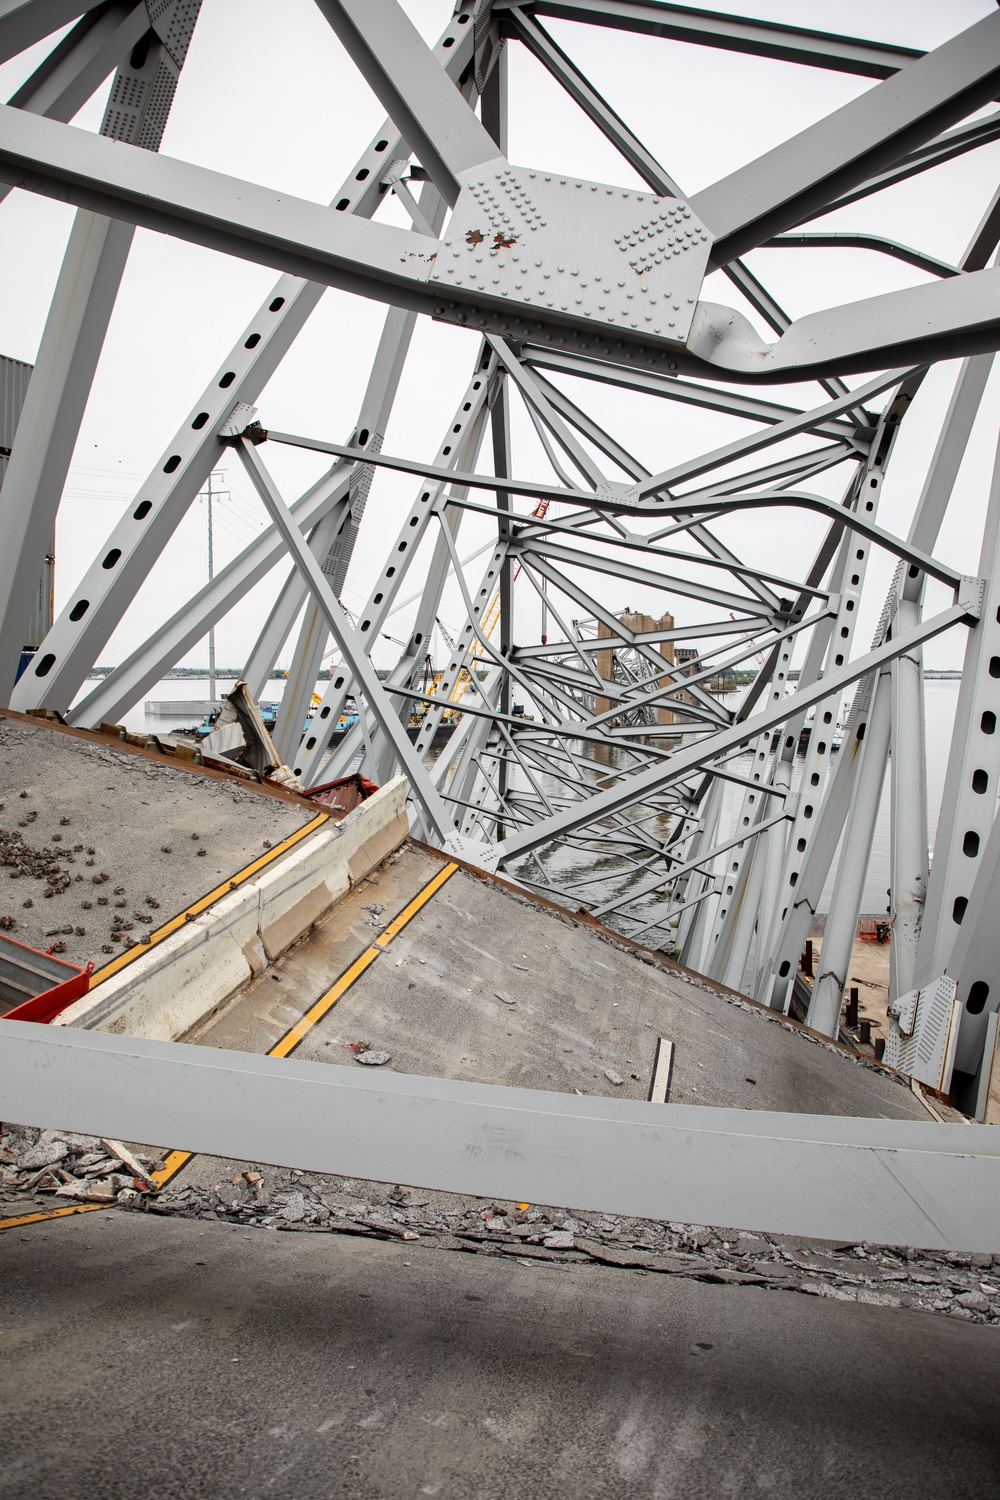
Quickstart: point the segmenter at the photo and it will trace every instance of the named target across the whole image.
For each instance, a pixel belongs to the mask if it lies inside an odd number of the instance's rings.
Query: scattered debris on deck
[[[136,1150],[106,1139],[8,1126],[0,1138],[0,1224],[74,1201],[135,1211],[240,1224],[287,1232],[330,1233],[402,1240],[419,1249],[513,1257],[522,1263],[591,1261],[636,1273],[658,1273],[717,1283],[749,1285],[887,1307],[913,1308],[978,1323],[1000,1324],[1000,1257],[976,1253],[942,1253],[911,1248],[849,1245],[599,1214],[566,1213],[536,1205],[491,1202],[249,1164],[212,1162],[222,1177],[212,1184],[153,1188],[147,1175],[163,1168],[165,1153]]]

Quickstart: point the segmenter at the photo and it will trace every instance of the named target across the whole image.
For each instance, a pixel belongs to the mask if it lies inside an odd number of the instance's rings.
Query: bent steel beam
[[[455,217],[444,240],[365,220],[173,159],[143,157],[79,130],[0,106],[0,180],[324,284],[487,332],[572,345],[598,358],[636,361],[663,370],[685,369],[768,382],[885,368],[995,349],[1000,341],[1000,270],[986,270],[869,299],[800,318],[772,345],[761,339],[747,319],[733,309],[697,300],[706,266],[709,235],[678,200],[489,163],[500,204],[478,168],[464,175]],[[518,246],[529,235],[538,264],[554,264],[573,251],[586,300],[569,280],[561,293],[521,264]],[[639,306],[612,294],[619,263],[639,289]],[[657,243],[639,252],[639,222],[644,213],[655,218]],[[606,196],[627,200],[610,219],[600,206]],[[670,246],[684,255],[675,267]]]
[[[606,1099],[389,1073],[373,1078],[346,1067],[0,1020],[0,1108],[5,1118],[235,1158],[449,1191],[540,1202],[573,1208],[820,1237],[966,1251],[1000,1249],[1000,1128],[776,1113]]]

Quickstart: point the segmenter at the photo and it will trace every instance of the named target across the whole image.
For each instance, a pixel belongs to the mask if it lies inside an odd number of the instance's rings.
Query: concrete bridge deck
[[[350,892],[299,944],[255,978],[185,1039],[217,1047],[265,1054],[326,995],[329,1003],[297,1041],[297,1056],[353,1067],[352,1043],[363,1040],[391,1053],[390,1067],[399,1072],[613,1097],[647,1099],[658,1037],[674,1043],[670,1101],[795,1112],[928,1119],[927,1109],[898,1079],[732,995],[701,986],[680,971],[644,958],[595,928],[459,868],[420,905],[410,908],[449,865],[445,858],[410,842]],[[378,936],[399,927],[375,961],[356,967]]]

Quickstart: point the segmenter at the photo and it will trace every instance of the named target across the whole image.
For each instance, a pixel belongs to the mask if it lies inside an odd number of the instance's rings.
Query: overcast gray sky
[[[139,229],[108,336],[60,514],[57,545],[58,608],[276,278],[263,269]],[[310,0],[205,0],[162,146],[163,153],[328,203],[384,113]],[[874,85],[866,79],[552,21],[551,32],[687,192],[699,190]],[[344,441],[353,425],[386,309],[375,303],[330,290],[259,402],[264,425]],[[953,261],[968,240],[1000,176],[1000,145],[992,145],[824,221],[884,233]],[[33,362],[72,217],[71,209],[16,191],[0,207],[0,353]],[[636,182],[631,171],[529,55],[511,48],[511,160],[626,186]],[[797,0],[727,1],[727,10],[922,48],[931,48],[993,10],[992,0]],[[386,441],[386,451],[431,460],[472,365],[476,335],[420,321]],[[793,316],[927,279],[899,262],[859,251],[762,251],[749,262]],[[743,425],[661,402],[590,389],[589,406],[654,471],[738,434]],[[115,663],[185,599],[205,574],[205,511],[196,504],[102,658]],[[949,364],[932,372],[906,422],[883,496],[882,523],[905,530],[955,373]],[[939,550],[948,561],[974,572],[1000,412],[1000,385],[992,381]],[[344,599],[358,607],[415,483],[382,473],[375,483]],[[815,524],[792,516],[766,532],[747,517],[729,533],[761,560],[797,573],[816,533]],[[220,506],[216,555],[231,557],[265,522],[238,468],[222,458],[232,498]],[[276,587],[274,575],[218,628],[219,662],[242,663]],[[323,468],[314,457],[271,447],[265,454],[290,499]],[[404,8],[429,42],[441,34],[452,0],[404,0]],[[525,422],[518,422],[518,472],[550,481],[544,456]],[[49,45],[0,67],[0,97],[9,97]],[[960,633],[930,648],[929,664],[960,665],[963,641]],[[610,584],[603,597],[615,608],[665,606]],[[873,625],[892,566],[879,563],[864,630]],[[106,89],[83,110],[75,123],[93,130],[100,122]],[[730,285],[716,277],[706,295],[733,302]],[[530,635],[535,620],[526,597],[519,626]],[[379,215],[404,222],[393,202]],[[471,525],[469,547],[487,532]],[[188,659],[205,662],[204,643]]]

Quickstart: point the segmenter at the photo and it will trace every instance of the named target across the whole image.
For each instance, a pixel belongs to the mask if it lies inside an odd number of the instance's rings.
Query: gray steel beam
[[[823,939],[819,970],[813,988],[807,1020],[810,1027],[828,1036],[836,1037],[858,925],[864,886],[884,783],[890,740],[892,687],[888,673],[882,671],[878,678],[854,784],[853,796],[844,831],[843,846]]]
[[[680,188],[594,88],[590,82],[537,23],[520,10],[514,9],[508,13],[507,25],[558,81],[653,191],[663,196],[684,198]],[[726,267],[726,274],[775,331],[782,334],[792,321],[744,264],[736,259]],[[844,387],[840,381],[833,379],[820,382],[831,395],[842,394]],[[851,413],[857,422],[861,420],[860,414]]]
[[[705,500],[691,495],[679,496],[668,510],[657,497],[644,499],[634,491],[662,489],[663,475],[632,487],[620,486],[602,494],[464,471],[450,471],[439,466],[382,454],[366,456],[369,463],[398,471],[423,475],[427,480],[450,481],[463,488],[494,490],[540,498],[585,504],[589,508],[620,514],[653,514],[662,519],[682,515],[686,530],[692,517],[700,512],[730,511],[765,508],[777,504],[800,507],[823,515],[879,545],[938,580],[954,586],[961,576],[956,570],[940,562],[831,498],[798,490],[760,491],[749,494],[730,494],[722,505],[711,496]],[[274,431],[267,433],[273,441],[341,457],[352,457],[355,450],[329,441]],[[748,599],[741,602],[748,608],[759,608],[758,600]]]
[[[928,864],[927,794],[922,653],[899,657],[893,671],[891,874],[890,882],[893,928],[890,956],[890,996],[905,995],[915,987],[915,963],[927,894]],[[935,547],[993,363],[992,355],[965,362],[955,385],[908,535],[928,552]],[[896,627],[907,629],[919,617],[926,581],[920,571],[910,567],[901,582]]]
[[[692,382],[677,377],[592,361],[583,356],[541,346],[522,345],[521,357],[530,368],[547,370],[602,384],[608,384],[771,425],[807,415],[802,410],[762,399],[751,394]],[[806,429],[815,435],[856,442],[860,453],[864,445],[845,418],[836,416],[826,416],[824,407],[813,411],[814,422]]]
[[[290,664],[287,671],[275,728],[272,732],[273,743],[282,764],[293,765],[306,723],[312,695],[329,637],[329,633],[322,613],[308,595],[306,590],[305,606]],[[323,565],[337,536],[345,526],[349,513],[346,505],[330,512],[317,525],[308,539],[309,548],[329,577],[330,570]],[[293,576],[299,578],[298,570],[293,570]]]
[[[981,553],[985,590],[981,620],[968,636],[951,745],[914,970],[914,987],[922,987],[944,973],[964,918],[979,867],[993,823],[1000,776],[1000,568],[1000,446],[996,456]]]
[[[414,314],[391,308],[386,317],[352,440],[361,449],[380,450],[410,345],[416,320]],[[303,732],[306,715],[328,637],[318,604],[310,599],[307,603],[298,641],[289,670],[275,741],[283,762],[294,763]],[[324,532],[319,546],[310,543],[337,597],[341,596],[368,500],[374,472],[372,465],[357,463],[351,473],[347,512],[340,522]],[[427,185],[420,200],[430,217],[430,232],[440,229],[445,213],[444,202],[433,185]]]
[[[171,666],[175,665],[230,609],[286,555],[281,536],[273,526],[257,535],[247,546],[177,609],[151,638],[141,644],[76,702],[66,717],[72,725],[94,727],[102,721],[115,722],[141,699]],[[297,524],[308,534],[330,509],[345,501],[349,486],[349,475],[341,468],[333,469],[307,491],[291,509]]]
[[[427,775],[403,728],[384,695],[375,669],[369,659],[363,635],[353,627],[258,455],[253,443],[243,436],[236,443],[236,450],[258,494],[261,498],[297,567],[306,579],[311,593],[321,608],[329,627],[380,730],[392,746],[398,761],[408,778],[411,790],[436,838],[446,847],[460,848],[446,806]]]
[[[293,627],[308,597],[308,593],[296,569],[292,567],[287,572],[247,659],[242,674],[251,694],[255,699],[261,696]],[[318,555],[322,544],[319,522],[309,534],[309,544]],[[335,520],[338,527],[343,521],[342,515]],[[341,501],[341,510],[347,508]]]
[[[619,116],[547,33],[519,5],[507,9],[505,28],[511,36],[522,42],[556,79],[592,121],[612,143],[637,174],[655,192],[664,196],[683,197],[680,188]]]
[[[11,106],[67,123],[88,100],[149,28],[149,15],[145,4],[127,0],[109,0],[88,11],[47,56],[7,102]]]
[[[431,489],[421,488],[397,535],[360,616],[370,641],[376,641],[391,611],[422,540],[428,530],[439,496]],[[476,456],[483,437],[489,376],[479,360],[438,451],[438,457],[456,463],[466,455]],[[447,550],[438,547],[420,593],[419,613],[391,680],[395,686],[409,684],[419,651],[428,635],[440,606],[440,594],[444,585]],[[350,671],[342,670],[333,677],[324,692],[313,730],[306,738],[300,751],[300,769],[307,782],[318,782],[320,769],[328,759],[325,735],[318,732],[326,724],[335,724],[352,689]],[[444,504],[451,505],[456,494],[452,487]],[[343,764],[343,756],[337,752],[338,767]],[[346,753],[347,739],[339,750]]]
[[[762,382],[830,376],[953,357],[995,348],[1000,337],[1000,271],[984,270],[930,285],[887,294],[797,319],[774,344],[766,344],[748,321],[730,308],[699,301],[686,347],[666,336],[647,334],[610,314],[595,316],[589,307],[544,310],[519,300],[503,287],[439,285],[431,279],[442,242],[350,215],[175,160],[135,156],[88,133],[0,106],[0,180],[290,273],[452,322],[507,336],[543,338],[619,362],[630,359],[666,370],[680,368]]]
[[[410,269],[419,252],[433,253],[439,243],[409,230],[380,223],[166,157],[151,159],[80,129],[0,106],[0,179],[16,186],[131,222],[326,285],[332,285],[417,310],[427,310],[441,295],[426,285],[427,268]]]
[[[135,231],[127,224],[82,210],[76,215],[18,427],[0,501],[0,526],[5,544],[0,555],[0,701],[5,701],[14,686],[39,574],[55,527],[57,510]],[[179,66],[156,35],[140,55],[129,49],[120,61],[98,138],[111,149],[127,141],[135,144],[140,163],[158,149],[178,78]],[[182,61],[200,8],[200,0],[186,11],[180,34]],[[127,24],[112,28],[102,40],[123,46],[131,28]],[[101,53],[105,63],[110,59],[106,46]]]
[[[961,1014],[954,1066],[959,1072],[975,1078],[990,1061],[983,1053],[989,1019],[1000,1006],[1000,924],[996,921],[1000,906],[1000,819],[995,819],[979,864],[966,913],[955,940],[946,971],[956,982]],[[963,1080],[957,1080],[960,1097],[954,1102],[968,1114],[972,1100],[961,1096]]]
[[[5,541],[0,553],[0,701],[7,701],[14,686],[35,594],[82,420],[134,234],[133,226],[86,212],[76,214],[14,442],[0,498],[0,527]]]
[[[40,648],[33,665],[23,674],[10,698],[11,706],[22,711],[45,705],[67,713],[93,665],[219,457],[218,432],[233,410],[235,400],[252,401],[267,382],[318,301],[322,290],[288,277],[279,282],[187,417],[153,471],[110,534]]]
[[[0,0],[0,64],[6,61],[76,20],[87,11],[96,7],[85,0]]]
[[[3,1020],[0,1024],[0,1111],[10,1120],[172,1146],[201,1153],[442,1190],[633,1215],[835,1239],[953,1250],[1000,1251],[1000,1132],[995,1127],[786,1114],[588,1097],[381,1072],[373,1078],[359,1069]]]
[[[692,206],[714,235],[713,262],[720,266],[818,212],[838,197],[992,100],[1000,87],[1000,17],[995,12],[814,125],[691,198]]]
[[[283,275],[275,285],[186,417],[136,497],[136,505],[122,517],[39,650],[38,663],[53,657],[43,680],[34,668],[23,675],[15,689],[11,705],[23,711],[44,705],[66,712],[164,547],[218,458],[218,434],[237,402],[255,401],[320,300],[325,287]],[[408,150],[394,124],[385,120],[331,201],[336,211],[365,217],[374,213],[381,201],[380,177],[387,161]],[[452,79],[458,80],[472,59],[472,32],[459,37],[451,48],[437,47],[438,61]]]
[[[890,998],[907,994],[914,986],[914,969],[919,932],[925,906],[928,871],[928,845],[925,704],[922,652],[917,650],[898,657],[892,669],[890,872],[888,903],[892,918],[892,938],[890,946]],[[919,603],[901,598],[892,629],[910,630],[920,617]]]
[[[830,213],[943,164],[979,147],[994,142],[1000,135],[1000,113],[996,112],[986,117],[942,134],[924,146],[906,155],[895,165],[867,179],[829,204],[824,212]]]
[[[917,50],[758,19],[651,0],[494,0],[494,14],[513,18],[523,9],[538,15],[705,46],[883,80],[925,55]]]
[[[960,274],[959,268],[924,252],[877,234],[841,231],[829,232],[787,232],[764,242],[763,248],[853,248],[869,250],[889,256],[930,274],[942,277],[952,277]]]
[[[415,27],[395,0],[315,0],[319,8],[444,197],[452,205],[458,196],[461,173],[504,158],[499,148],[441,68]],[[464,29],[471,31],[471,10],[455,16],[453,43]]]

